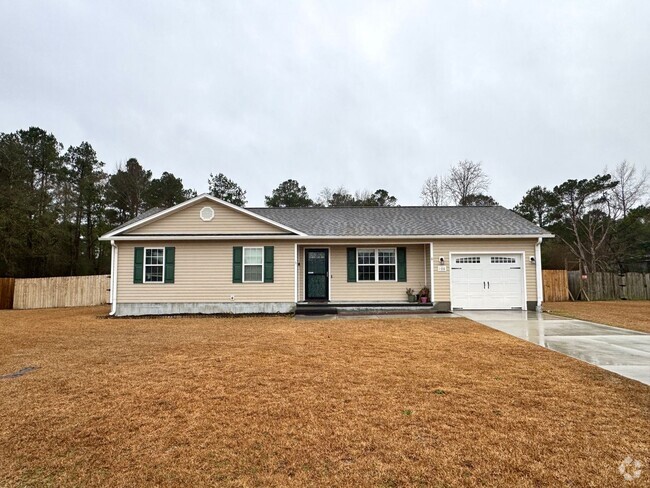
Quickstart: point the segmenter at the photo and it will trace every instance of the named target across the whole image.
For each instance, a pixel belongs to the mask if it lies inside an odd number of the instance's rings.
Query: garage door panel
[[[522,308],[524,294],[522,260],[521,255],[482,255],[464,254],[454,256],[452,260],[451,276],[452,292],[452,304],[453,308],[474,309],[503,309]]]
[[[464,308],[468,307],[477,300],[482,300],[483,288],[483,271],[478,267],[468,266],[470,267],[455,270],[458,271],[452,275],[454,281],[453,286],[458,290],[459,304],[458,306]]]

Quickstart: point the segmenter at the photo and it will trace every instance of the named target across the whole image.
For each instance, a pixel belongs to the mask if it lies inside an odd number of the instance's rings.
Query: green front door
[[[305,296],[306,300],[328,300],[329,296],[329,279],[328,266],[329,260],[328,253],[328,249],[305,249]]]

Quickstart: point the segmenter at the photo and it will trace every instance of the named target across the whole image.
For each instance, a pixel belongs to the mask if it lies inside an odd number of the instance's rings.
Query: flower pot
[[[408,302],[413,303],[415,303],[417,301],[417,297],[414,295],[408,295]]]
[[[428,297],[424,296],[423,296],[421,297],[420,298],[420,302],[423,303],[428,303]]]

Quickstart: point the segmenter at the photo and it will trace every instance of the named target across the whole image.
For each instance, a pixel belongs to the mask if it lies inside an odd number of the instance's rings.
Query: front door
[[[329,249],[305,249],[305,300],[320,300],[327,301],[329,297],[329,275],[328,271],[329,259],[328,257]]]

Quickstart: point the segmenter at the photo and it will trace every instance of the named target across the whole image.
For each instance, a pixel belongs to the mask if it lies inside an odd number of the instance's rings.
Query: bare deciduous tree
[[[612,174],[613,178],[620,183],[612,191],[612,202],[616,213],[626,218],[629,210],[638,204],[643,204],[647,198],[649,189],[648,184],[649,175],[646,168],[638,174],[635,164],[624,160],[618,164]]]
[[[606,243],[610,234],[614,221],[608,213],[607,201],[609,193],[619,184],[607,174],[597,176],[589,180],[585,179],[580,180],[570,179],[560,185],[554,187],[553,192],[558,199],[557,213],[565,224],[562,228],[558,228],[557,236],[567,245],[571,253],[577,258],[581,271],[588,273],[597,271],[606,268],[607,259],[606,252]]]
[[[445,187],[456,204],[458,204],[465,199],[468,195],[487,192],[491,180],[483,170],[480,162],[474,162],[470,160],[461,160],[456,165],[451,167],[449,176],[445,181]]]
[[[331,200],[332,196],[338,190],[328,187],[324,187],[319,193],[316,202],[317,205],[325,207],[328,206],[328,202]]]
[[[354,199],[357,201],[366,201],[370,199],[372,194],[369,190],[365,189],[360,189],[362,190],[356,190],[354,194]]]
[[[421,190],[421,196],[422,204],[426,206],[445,206],[448,202],[448,192],[446,186],[446,182],[444,177],[434,176],[426,179]]]

